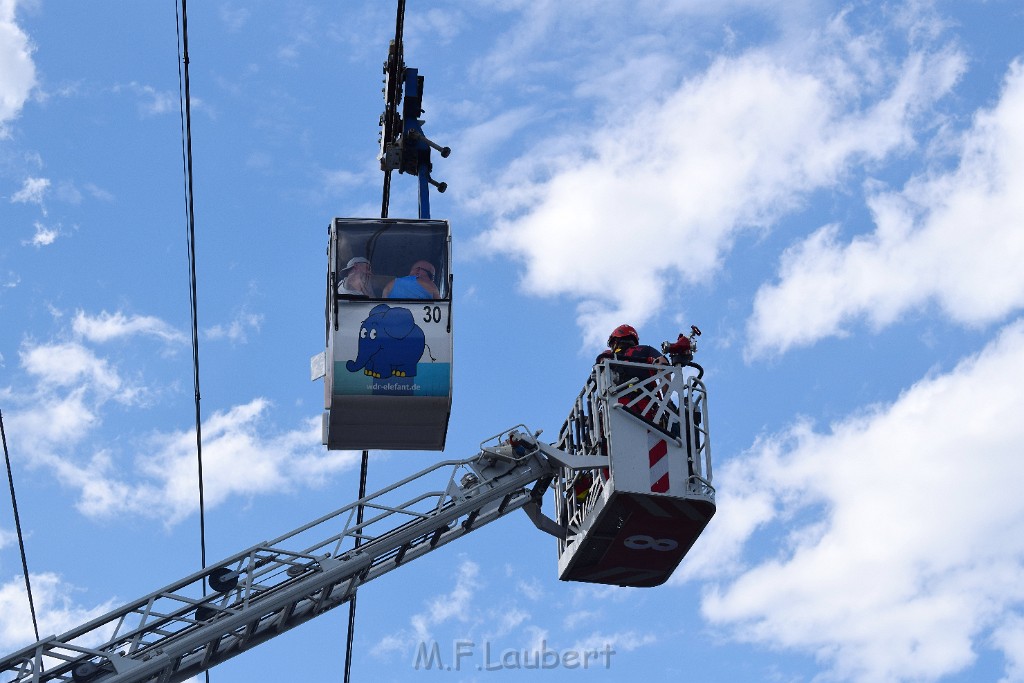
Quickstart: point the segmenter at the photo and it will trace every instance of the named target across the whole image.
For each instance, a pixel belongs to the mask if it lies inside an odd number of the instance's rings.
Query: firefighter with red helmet
[[[608,339],[608,348],[597,356],[595,363],[599,364],[607,360],[635,363],[667,365],[668,361],[665,356],[653,347],[639,344],[639,336],[635,328],[629,325],[623,324],[614,329]],[[612,369],[615,384],[629,383],[631,386],[649,378],[655,374],[655,370],[641,367],[616,364]],[[619,396],[618,402],[631,412],[649,421],[654,417],[653,410],[646,411],[650,401],[647,397],[637,398],[642,392],[638,389]],[[593,472],[583,471],[576,474],[571,491],[577,505],[584,505],[590,494],[595,480]],[[601,481],[606,481],[610,475],[607,467],[594,472],[599,472]],[[656,390],[653,382],[646,388],[650,391]],[[601,451],[606,452],[602,436]]]
[[[596,363],[600,363],[606,360],[624,361],[636,363],[667,365],[668,361],[663,354],[653,347],[640,344],[638,333],[632,326],[623,324],[615,328],[608,338],[608,349],[597,356]],[[619,365],[613,368],[615,382],[620,384],[626,382],[641,381],[655,375],[655,370],[632,366]],[[647,398],[634,401],[640,390],[619,397],[619,402],[626,406],[630,411],[642,416],[649,402]],[[655,390],[652,385],[649,390]]]
[[[608,339],[608,349],[597,356],[596,363],[600,363],[608,359],[638,363],[668,364],[667,360],[663,354],[653,347],[640,344],[638,334],[634,327],[624,324],[617,327],[613,330]],[[623,378],[634,377],[639,380],[651,375],[651,372],[630,369],[628,374]]]

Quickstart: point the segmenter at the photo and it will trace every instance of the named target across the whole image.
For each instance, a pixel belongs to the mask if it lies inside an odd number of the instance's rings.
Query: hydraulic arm
[[[540,442],[521,425],[482,443],[480,453],[468,459],[443,461],[275,539],[254,546],[59,636],[52,636],[0,660],[2,683],[39,683],[51,681],[121,683],[182,681],[348,601],[358,587],[523,506],[538,528],[565,537],[559,526],[539,512],[541,497],[561,467],[599,467],[607,464],[607,457],[568,455]],[[361,504],[367,512],[365,522],[357,523],[356,511]],[[212,591],[204,595],[203,581]]]

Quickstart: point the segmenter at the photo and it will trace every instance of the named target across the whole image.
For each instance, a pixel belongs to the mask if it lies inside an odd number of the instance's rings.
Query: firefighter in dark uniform
[[[609,348],[599,354],[595,362],[599,363],[609,359],[639,363],[662,364],[668,364],[667,360],[663,354],[653,347],[639,344],[639,338],[635,328],[629,325],[620,325],[614,329],[608,339]],[[631,378],[639,380],[651,376],[652,372],[637,368],[619,368],[621,382]]]
[[[600,364],[606,360],[625,361],[633,363],[668,365],[668,361],[664,355],[653,347],[639,344],[639,337],[635,328],[629,325],[620,325],[613,330],[608,339],[608,348],[597,356],[595,363]],[[620,365],[613,368],[614,384],[641,382],[656,373],[653,369]],[[584,505],[590,493],[595,478],[591,471],[582,471],[576,474],[573,484],[573,493],[578,505]],[[635,400],[640,393],[639,389],[619,397],[618,401],[631,412],[649,421],[654,415],[643,415],[650,402],[646,397]],[[607,480],[608,475],[607,467],[599,471],[602,480]],[[649,412],[654,413],[653,407]],[[604,447],[602,438],[602,452]]]
[[[668,365],[669,361],[661,352],[651,346],[639,344],[639,338],[635,328],[629,325],[620,325],[614,329],[608,339],[609,348],[597,356],[596,364],[608,360],[627,361],[633,363]],[[621,365],[613,368],[613,377],[616,384],[631,383],[638,383],[656,374],[656,370],[639,367]],[[646,397],[635,400],[641,393],[639,389],[619,397],[619,402],[635,414],[649,420],[653,419],[654,415],[644,415],[650,401]],[[649,391],[654,391],[656,387],[651,384],[645,387]],[[653,407],[650,412],[654,412]]]

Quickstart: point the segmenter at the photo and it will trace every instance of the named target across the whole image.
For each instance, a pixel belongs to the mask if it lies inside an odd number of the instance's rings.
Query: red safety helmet
[[[614,329],[608,339],[608,344],[609,348],[614,348],[616,340],[622,340],[630,338],[633,340],[632,345],[637,345],[639,342],[639,337],[637,332],[631,325],[620,325]]]

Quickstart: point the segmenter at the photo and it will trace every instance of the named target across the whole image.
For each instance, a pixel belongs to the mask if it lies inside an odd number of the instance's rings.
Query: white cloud
[[[67,181],[62,181],[56,187],[55,192],[57,199],[68,204],[77,205],[81,204],[82,198],[82,193],[74,183]]]
[[[481,198],[499,215],[496,227],[483,236],[482,246],[522,258],[526,269],[522,288],[538,296],[567,295],[579,298],[578,320],[590,345],[598,345],[610,328],[624,320],[640,324],[665,309],[670,284],[704,282],[718,270],[723,256],[741,230],[764,229],[801,203],[810,191],[837,183],[853,164],[876,161],[912,144],[914,120],[952,87],[964,68],[964,56],[951,49],[913,51],[894,68],[893,57],[869,44],[853,49],[844,24],[838,19],[820,40],[831,54],[839,42],[848,54],[826,60],[812,49],[799,55],[763,50],[715,60],[703,74],[684,83],[661,100],[637,102],[621,125],[586,126],[585,133],[544,142],[548,150],[531,149],[498,185],[502,188]]]
[[[506,571],[510,575],[510,579],[514,579],[516,592],[532,602],[540,601],[544,596],[544,590],[542,585],[537,579],[532,577],[528,580],[515,575],[516,571],[512,568],[507,568]]]
[[[29,244],[38,248],[49,245],[55,242],[60,233],[58,229],[48,227],[37,221],[34,223],[35,233],[32,239],[25,242],[25,244]]]
[[[262,314],[254,314],[243,310],[237,313],[235,317],[227,326],[221,325],[215,325],[205,330],[205,334],[208,339],[215,340],[226,339],[235,343],[246,343],[248,339],[248,331],[259,332],[263,319]]]
[[[229,32],[236,33],[244,28],[251,16],[251,11],[245,7],[238,7],[232,4],[223,6],[219,10],[221,20],[225,25]]]
[[[63,633],[72,628],[100,616],[113,608],[113,602],[109,601],[94,607],[86,607],[76,604],[74,597],[75,588],[63,582],[58,575],[52,573],[30,574],[34,604],[41,638],[56,633]],[[18,576],[0,586],[0,645],[6,652],[36,642],[23,576]]]
[[[144,116],[156,116],[168,113],[177,113],[179,109],[179,100],[177,91],[162,91],[150,86],[133,81],[124,86],[118,85],[113,88],[114,93],[119,93],[123,90],[138,97],[138,111]],[[193,96],[191,103],[194,111],[198,105],[202,106],[199,100]]]
[[[1000,627],[996,629],[993,635],[993,644],[1004,653],[1007,663],[1006,675],[1000,679],[1000,683],[1018,683],[1024,680],[1024,617],[1018,616],[1011,616]]]
[[[24,449],[34,465],[50,468],[62,484],[78,492],[77,508],[89,517],[106,517],[127,513],[160,520],[171,526],[198,510],[198,482],[195,433],[191,428],[152,436],[149,444],[138,447],[147,452],[135,458],[134,466],[124,462],[124,454],[99,449],[85,458],[73,454],[83,450],[92,431],[99,425],[103,412],[100,406],[94,406],[81,386],[64,396],[48,398],[47,404],[10,415],[20,434],[32,436]],[[353,467],[358,458],[355,452],[341,451],[324,453],[320,439],[320,417],[309,419],[301,428],[277,434],[265,434],[263,423],[271,404],[262,399],[215,413],[203,422],[204,499],[209,510],[233,496],[279,493],[299,486],[320,487],[332,476]],[[240,463],[246,476],[239,476]]]
[[[112,314],[104,311],[93,317],[79,310],[75,315],[71,328],[77,336],[91,342],[101,343],[135,335],[145,335],[155,337],[174,344],[184,343],[188,340],[185,335],[160,319],[152,316],[126,315],[119,311]]]
[[[22,188],[13,194],[10,201],[13,203],[30,203],[42,205],[44,196],[51,183],[50,179],[44,178],[40,178],[30,177],[25,179]]]
[[[114,195],[108,191],[92,183],[87,183],[83,186],[89,193],[93,197],[102,201],[110,202],[114,200]]]
[[[388,656],[398,653],[410,654],[421,643],[429,643],[432,639],[432,628],[452,620],[466,621],[474,612],[472,609],[475,595],[482,585],[479,579],[480,566],[473,561],[464,560],[459,564],[454,586],[449,593],[435,596],[428,603],[425,611],[414,614],[410,619],[410,629],[403,629],[395,633],[387,635],[371,648],[371,654],[376,657]]]
[[[22,440],[21,448],[31,466],[50,469],[61,484],[79,493],[76,505],[86,516],[105,517],[126,512],[174,524],[198,509],[195,432],[192,427],[143,437],[117,444],[118,451],[92,445],[112,401],[137,410],[148,391],[142,379],[127,381],[115,362],[100,355],[86,344],[145,335],[180,343],[182,336],[157,318],[104,313],[93,317],[78,310],[71,326],[79,340],[38,344],[26,341],[19,352],[22,369],[27,373],[30,389],[7,394],[15,409],[5,414]],[[211,414],[203,423],[204,484],[207,506],[216,506],[231,496],[276,493],[295,487],[316,487],[355,464],[357,453],[323,451],[319,415],[304,421],[295,429],[273,432],[265,426],[271,403],[260,397],[245,404]],[[239,463],[244,463],[245,477],[239,477]],[[124,451],[133,447],[139,456]]]
[[[93,403],[95,399],[88,397],[86,388],[81,386],[61,393],[38,392],[27,398],[28,408],[19,412],[12,411],[8,416],[12,425],[12,433],[22,434],[25,453],[33,465],[43,464],[54,461],[51,454],[55,449],[68,450],[79,444],[99,423],[99,417]]]
[[[826,226],[787,251],[782,257],[779,283],[760,288],[748,327],[750,351],[754,355],[810,344],[823,337],[845,334],[850,323],[862,318],[877,329],[895,322],[902,314],[934,302],[952,320],[971,325],[989,323],[1021,309],[1024,302],[1024,194],[1019,189],[1024,186],[1024,65],[1016,61],[1009,69],[1000,101],[991,109],[980,111],[960,144],[959,165],[952,171],[916,177],[900,192],[877,192],[869,202],[876,225],[875,232],[842,243],[837,226]]]
[[[32,56],[34,48],[28,37],[17,24],[15,14],[17,6],[17,0],[0,0],[0,140],[8,136],[7,124],[17,118],[23,106],[36,84],[36,74]]]
[[[976,647],[995,633],[994,646],[1007,648],[1009,662],[1019,662],[1018,632],[1024,588],[1024,504],[1016,485],[1024,476],[1019,447],[1024,440],[1024,397],[1019,386],[1019,369],[1024,366],[1024,320],[1011,325],[978,356],[966,360],[948,374],[921,380],[891,405],[879,406],[831,426],[829,433],[818,433],[808,424],[796,424],[789,433],[765,439],[743,456],[724,464],[715,479],[729,484],[720,488],[719,513],[691,555],[711,573],[715,563],[700,555],[718,552],[717,565],[735,577],[706,590],[702,608],[710,621],[730,629],[738,639],[813,653],[842,680],[879,681],[940,678],[966,669],[976,658]]]
[[[348,189],[366,184],[367,177],[366,174],[358,173],[343,169],[325,170],[321,171],[321,181],[324,191],[330,194],[340,193]]]
[[[579,651],[604,652],[611,650],[613,654],[632,651],[658,642],[658,637],[651,633],[638,633],[632,630],[613,633],[592,633],[575,643],[570,649]]]
[[[525,610],[517,607],[513,607],[500,611],[489,625],[491,630],[485,635],[484,642],[491,641],[505,636],[518,627],[524,625],[531,617],[531,612]]]
[[[467,192],[467,205],[478,211],[490,211],[493,207],[493,198],[486,193],[477,195],[488,177],[483,172],[497,151],[513,143],[523,127],[535,116],[536,112],[528,108],[518,108],[502,113],[481,123],[477,123],[462,130],[460,138],[451,144],[458,152],[445,161],[444,173]],[[507,188],[512,195],[504,201],[514,198],[520,203],[525,201],[524,193],[534,200],[539,199],[539,190],[532,187],[511,187]],[[508,164],[508,175],[514,177],[521,174],[516,169],[522,169],[528,162],[513,159]],[[467,103],[466,107],[477,107],[477,103]]]
[[[575,638],[571,632],[581,625],[590,626],[604,618],[599,612],[577,613],[578,619],[563,618],[556,637],[552,637],[549,629],[540,624],[558,618],[555,612],[545,613],[539,619],[536,605],[524,607],[513,602],[514,594],[488,592],[485,578],[478,563],[463,558],[459,563],[451,590],[434,595],[425,601],[424,609],[410,616],[409,626],[384,636],[370,649],[373,657],[413,656],[420,647],[430,648],[440,637],[438,633],[444,626],[452,626],[456,631],[446,630],[444,636],[453,635],[453,643],[458,640],[472,642],[479,648],[487,647],[495,653],[508,651],[529,652],[531,657],[547,649],[587,651],[605,651],[606,645],[619,653],[637,649],[659,641],[656,635],[629,630],[610,634],[593,632]],[[576,585],[590,596],[589,605],[613,595],[616,587]],[[529,589],[526,596],[530,602],[536,602],[535,590]],[[497,600],[481,601],[481,595],[499,596]],[[520,590],[534,581],[520,582]],[[506,573],[503,585],[510,580]],[[518,643],[510,648],[508,643]]]
[[[475,593],[481,587],[478,579],[480,567],[477,563],[465,559],[459,566],[454,587],[448,594],[437,596],[429,602],[427,611],[413,616],[411,620],[413,630],[419,642],[424,642],[430,638],[432,627],[452,619],[465,620],[469,615]]]
[[[69,342],[37,345],[26,345],[19,351],[22,366],[42,384],[48,387],[73,387],[83,383],[104,396],[119,396],[123,399],[129,399],[134,393],[134,389],[126,386],[121,378],[106,360],[99,358],[90,350],[78,343]]]
[[[358,458],[353,452],[322,452],[319,418],[312,418],[299,429],[266,436],[261,428],[271,404],[263,399],[256,399],[249,403],[215,413],[202,423],[205,504],[212,508],[231,496],[276,493],[298,486],[320,486],[331,476],[352,467]],[[133,472],[128,472],[105,452],[96,453],[87,463],[60,462],[58,472],[65,483],[80,490],[79,508],[85,515],[103,517],[128,512],[162,520],[169,524],[175,524],[198,510],[198,482],[195,430],[185,429],[151,437],[151,453],[137,458]],[[239,476],[239,466],[244,467],[245,477]]]
[[[436,39],[441,44],[449,44],[465,27],[460,13],[451,11],[446,8],[445,10],[435,9],[428,9],[423,17],[424,27],[424,32],[429,34],[432,39]]]

